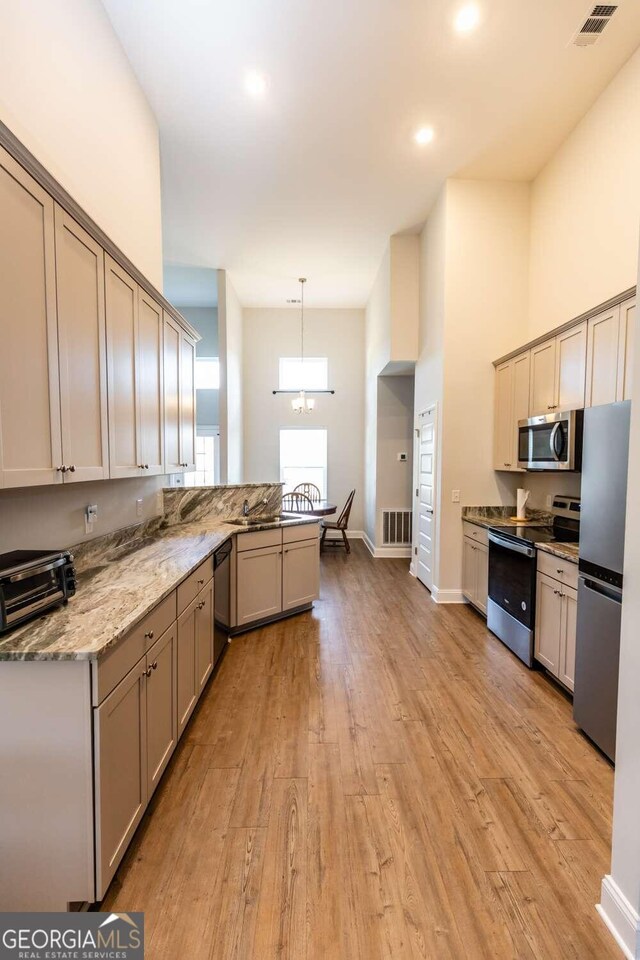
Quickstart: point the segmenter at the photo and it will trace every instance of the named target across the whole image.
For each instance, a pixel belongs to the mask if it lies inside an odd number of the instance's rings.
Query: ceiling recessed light
[[[264,97],[267,89],[267,83],[265,77],[256,71],[249,71],[245,78],[245,88],[247,93],[253,98],[258,99]]]
[[[416,131],[414,135],[415,142],[420,145],[425,145],[430,143],[434,138],[434,129],[430,126],[423,126]]]
[[[478,26],[480,19],[480,11],[477,3],[469,3],[460,8],[455,18],[454,24],[457,31],[461,33],[467,33],[472,31]]]

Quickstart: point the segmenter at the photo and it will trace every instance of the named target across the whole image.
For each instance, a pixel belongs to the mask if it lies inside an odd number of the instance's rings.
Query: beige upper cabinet
[[[107,255],[105,267],[106,316],[108,367],[108,403],[110,462],[110,474],[112,478],[135,476],[140,475],[139,440],[138,436],[139,426],[137,394],[136,349],[136,337],[138,313],[138,287],[133,279]]]
[[[62,482],[62,452],[60,412],[56,308],[54,204],[52,199],[5,151],[0,148],[0,407],[0,487],[15,487]]]
[[[196,345],[192,338],[181,330],[180,396],[180,426],[181,458],[183,467],[187,470],[195,470],[195,435],[196,431],[195,414],[195,367]]]
[[[195,343],[172,318],[165,313],[164,321],[164,460],[166,473],[182,472],[195,469]]]
[[[620,307],[616,306],[588,320],[585,406],[593,406],[615,402],[617,395],[617,383],[619,356],[620,316]]]
[[[534,416],[551,413],[557,406],[555,386],[556,370],[556,342],[555,337],[533,347],[530,352],[530,400],[529,404],[530,416]]]
[[[494,448],[494,469],[506,471],[518,471],[518,421],[527,418],[529,413],[530,367],[530,355],[528,351],[496,367],[495,421]]]
[[[136,342],[137,348],[137,391],[139,414],[139,445],[138,462],[148,475],[157,475],[163,473],[164,454],[163,405],[163,310],[143,289],[138,288],[138,318]]]
[[[565,410],[578,409],[584,407],[585,401],[585,389],[587,346],[587,321],[573,327],[556,337],[556,354],[555,405],[558,410]]]
[[[58,336],[63,475],[65,482],[104,479],[109,477],[104,279],[104,251],[60,206],[55,206],[55,222]]]
[[[620,401],[632,399],[632,375],[634,359],[634,338],[636,303],[636,297],[634,296],[620,305],[620,331],[618,365],[617,388],[616,399]]]
[[[584,407],[587,349],[587,322],[585,321],[531,348],[530,411],[531,416],[545,415],[557,411]]]

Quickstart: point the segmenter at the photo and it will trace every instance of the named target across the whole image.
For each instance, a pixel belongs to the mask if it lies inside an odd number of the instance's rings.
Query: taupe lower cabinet
[[[0,147],[0,329],[3,335],[0,356],[0,488],[158,474],[195,467],[195,338],[142,287],[103,248],[18,162]],[[177,331],[176,376],[177,407],[170,393],[168,401],[170,425],[165,431],[164,346],[165,318],[170,318]],[[164,455],[165,433],[177,432],[178,465]]]
[[[298,526],[243,534],[236,538],[235,582],[236,586],[234,626],[239,630],[254,623],[267,620],[309,605],[319,596],[319,524],[306,524]]]
[[[577,590],[545,574],[538,573],[537,580],[535,644],[535,658],[568,689],[574,691],[576,635]]]
[[[465,536],[463,540],[463,595],[482,613],[486,616],[488,593],[488,546],[484,543]]]
[[[196,597],[180,615],[178,621],[178,663],[177,667],[178,687],[177,699],[178,733],[182,733],[196,705],[200,695],[213,669],[213,637],[214,581],[212,580],[202,588]]]

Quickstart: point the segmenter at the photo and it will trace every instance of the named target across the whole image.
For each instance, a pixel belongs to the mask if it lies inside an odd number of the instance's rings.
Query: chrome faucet
[[[249,515],[260,507],[268,503],[268,499],[266,497],[250,507],[248,499],[245,499],[243,503],[242,512],[243,517],[248,517]]]

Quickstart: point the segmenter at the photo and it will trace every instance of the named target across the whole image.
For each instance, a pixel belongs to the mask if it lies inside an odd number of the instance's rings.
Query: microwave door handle
[[[556,439],[561,428],[560,422],[556,422],[551,432],[550,437],[550,451],[552,456],[555,461],[560,461],[560,455],[557,450],[556,443]]]

